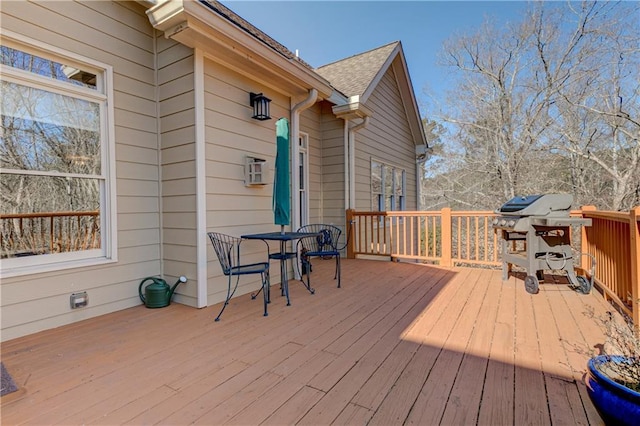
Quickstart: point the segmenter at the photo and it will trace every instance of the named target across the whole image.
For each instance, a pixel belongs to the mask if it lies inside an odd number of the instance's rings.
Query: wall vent
[[[245,186],[258,186],[267,185],[270,181],[269,165],[266,160],[252,157],[246,157],[245,170]]]

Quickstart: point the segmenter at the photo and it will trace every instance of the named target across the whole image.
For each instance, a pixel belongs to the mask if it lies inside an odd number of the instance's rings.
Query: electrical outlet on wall
[[[85,292],[73,293],[70,297],[70,303],[71,309],[75,309],[87,306],[88,304],[88,295],[86,291]]]

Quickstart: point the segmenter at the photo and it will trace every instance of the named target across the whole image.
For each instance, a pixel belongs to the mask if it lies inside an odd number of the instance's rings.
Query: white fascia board
[[[399,53],[398,61],[393,65],[400,89],[401,97],[407,113],[410,127],[413,137],[415,145],[428,145],[416,99],[405,58],[401,49]]]
[[[155,6],[161,2],[165,1],[167,0],[135,0],[136,2],[146,7],[151,7]]]

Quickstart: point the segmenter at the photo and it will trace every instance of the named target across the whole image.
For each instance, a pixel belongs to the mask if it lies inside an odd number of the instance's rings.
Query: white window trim
[[[63,59],[65,63],[78,66],[83,69],[95,71],[102,76],[102,84],[97,86],[97,91],[80,87],[73,87],[66,89],[68,85],[61,82],[57,83],[53,80],[9,67],[3,66],[3,79],[23,82],[28,80],[31,87],[34,81],[52,92],[65,94],[73,91],[74,95],[91,100],[101,99],[106,104],[100,124],[101,143],[104,185],[104,196],[101,202],[102,249],[78,252],[54,254],[3,260],[0,269],[0,278],[4,278],[117,262],[117,219],[115,141],[115,116],[113,104],[114,95],[113,86],[113,67],[109,65],[7,30],[1,29],[2,45],[16,48],[52,60]]]

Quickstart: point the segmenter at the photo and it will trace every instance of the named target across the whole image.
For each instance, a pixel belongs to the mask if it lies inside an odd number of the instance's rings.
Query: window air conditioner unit
[[[245,168],[245,186],[258,186],[267,185],[270,181],[269,165],[266,160],[252,157],[246,157]]]

